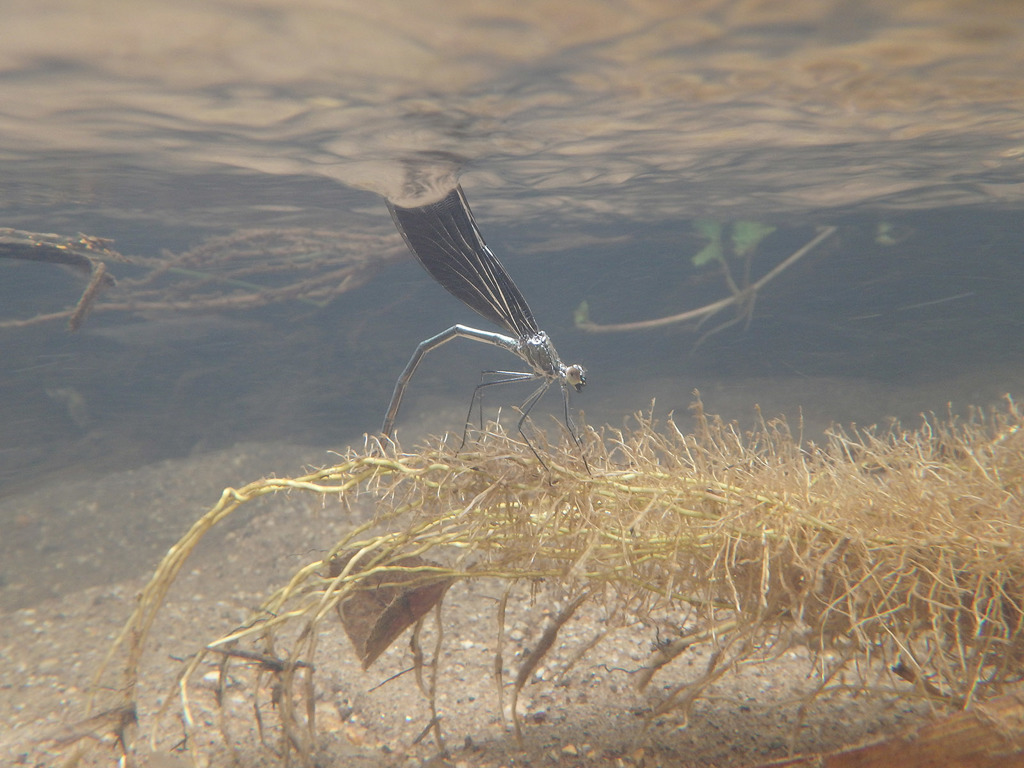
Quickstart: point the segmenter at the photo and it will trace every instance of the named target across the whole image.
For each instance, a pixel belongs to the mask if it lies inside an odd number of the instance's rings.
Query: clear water
[[[996,402],[1005,392],[1020,394],[1024,359],[1024,9],[1019,3],[897,2],[427,2],[189,3],[145,0],[132,3],[8,3],[0,38],[0,227],[112,238],[120,253],[145,260],[253,229],[326,232],[368,265],[364,283],[320,306],[297,300],[219,312],[173,311],[96,311],[74,335],[59,321],[0,331],[0,494],[16,494],[41,478],[105,472],[256,440],[342,448],[379,427],[395,378],[420,338],[476,317],[432,283],[405,253],[381,196],[410,204],[460,178],[488,242],[506,264],[565,360],[588,365],[590,385],[575,401],[592,425],[617,424],[637,409],[684,413],[698,387],[709,410],[744,420],[758,403],[766,415],[804,416],[809,434],[832,422],[867,424]],[[695,270],[690,259],[704,247],[695,221],[759,221],[776,226],[752,262],[755,280],[829,224],[838,233],[762,289],[751,317],[696,342],[731,315],[728,311],[703,325],[593,335],[574,328],[573,311],[586,299],[595,322],[624,322],[677,314],[729,294],[716,272]],[[515,364],[496,350],[465,342],[437,351],[414,381],[398,423],[407,442],[428,431],[458,430],[478,370]],[[0,260],[0,322],[73,307],[82,279],[55,266]],[[143,263],[109,265],[122,284],[150,271]],[[122,287],[102,299],[130,303],[132,290]],[[256,271],[245,278],[257,286],[281,277]],[[519,395],[493,395],[488,403],[511,407]]]

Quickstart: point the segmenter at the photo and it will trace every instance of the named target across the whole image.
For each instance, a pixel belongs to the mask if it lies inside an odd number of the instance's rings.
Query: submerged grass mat
[[[575,611],[586,602],[604,602],[650,622],[660,639],[636,680],[643,687],[695,643],[712,648],[711,661],[698,677],[666,691],[646,722],[672,709],[688,708],[712,682],[746,664],[770,659],[797,645],[811,649],[820,694],[839,686],[867,691],[868,670],[885,670],[906,692],[959,708],[1005,691],[1024,674],[1024,527],[1024,425],[1018,407],[1008,399],[1004,407],[963,420],[929,418],[914,430],[832,431],[821,445],[804,440],[781,421],[764,421],[746,433],[694,406],[697,427],[692,435],[640,415],[629,430],[591,431],[585,442],[590,474],[572,444],[538,446],[549,469],[541,468],[529,450],[496,428],[458,455],[436,443],[409,455],[390,445],[347,455],[337,465],[293,479],[267,478],[227,491],[168,553],[144,591],[99,676],[94,710],[118,713],[125,726],[133,720],[139,664],[155,617],[184,562],[205,534],[249,501],[279,491],[312,494],[342,506],[371,494],[377,510],[375,520],[350,530],[326,555],[313,556],[269,596],[247,624],[221,638],[197,638],[201,651],[182,665],[179,695],[167,698],[188,731],[205,727],[190,716],[189,685],[204,659],[252,666],[273,683],[276,751],[315,763],[315,669],[332,661],[317,655],[317,637],[326,622],[342,622],[364,667],[410,628],[416,673],[429,700],[444,669],[438,662],[444,622],[442,606],[449,584],[470,580],[557,585],[563,600],[542,636],[508,680],[498,680],[515,733],[521,732],[514,699]],[[438,631],[432,648],[422,648],[414,638],[432,614]],[[498,639],[502,637],[505,603],[500,601],[493,614]],[[443,744],[437,716],[429,725]],[[499,641],[495,669],[503,669]]]

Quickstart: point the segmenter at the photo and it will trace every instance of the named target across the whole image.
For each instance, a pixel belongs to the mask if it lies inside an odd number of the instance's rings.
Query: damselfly
[[[460,186],[456,187],[442,199],[423,206],[407,208],[388,203],[394,221],[412,253],[431,276],[445,289],[483,317],[506,329],[511,335],[478,329],[459,324],[421,342],[397,382],[380,432],[390,438],[406,387],[425,354],[458,337],[471,339],[502,348],[518,356],[530,367],[529,371],[484,371],[474,392],[466,422],[466,429],[483,388],[506,383],[539,380],[540,384],[521,406],[517,430],[543,466],[544,461],[526,436],[523,426],[531,410],[556,381],[562,391],[565,423],[574,442],[583,449],[569,412],[569,389],[581,391],[586,383],[586,370],[579,364],[566,365],[560,359],[548,335],[540,329],[525,299],[505,269],[485,243]]]

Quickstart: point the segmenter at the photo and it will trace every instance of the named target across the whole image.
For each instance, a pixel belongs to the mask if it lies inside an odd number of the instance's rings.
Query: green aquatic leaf
[[[894,234],[894,226],[889,222],[878,222],[876,233],[875,240],[878,245],[885,246],[890,246],[895,245],[898,241]]]
[[[692,263],[697,267],[701,267],[711,262],[722,259],[722,250],[720,241],[714,241],[708,245],[692,258]]]
[[[577,327],[583,326],[590,323],[589,306],[587,301],[583,299],[574,312],[574,322]]]
[[[696,219],[693,224],[695,229],[704,237],[708,238],[710,242],[697,254],[691,258],[695,267],[702,267],[709,263],[723,258],[721,241],[722,229],[722,223],[706,219]]]
[[[696,219],[693,223],[694,228],[703,236],[711,240],[720,240],[722,231],[722,224],[716,220],[706,219]]]
[[[752,221],[740,221],[733,224],[732,229],[732,240],[735,256],[744,256],[753,251],[763,239],[775,231],[776,227]]]

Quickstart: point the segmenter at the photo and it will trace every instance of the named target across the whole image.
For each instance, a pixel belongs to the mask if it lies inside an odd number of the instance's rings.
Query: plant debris
[[[445,593],[454,582],[481,580],[533,585],[536,596],[554,595],[547,628],[534,651],[524,656],[511,686],[518,692],[581,604],[603,604],[608,616],[630,615],[660,638],[636,678],[642,687],[696,643],[712,650],[703,672],[665,690],[643,721],[650,728],[669,710],[685,714],[713,682],[741,668],[778,657],[796,646],[809,649],[817,684],[802,707],[837,690],[871,695],[879,677],[902,687],[903,694],[959,710],[1011,691],[1024,675],[1024,526],[1024,417],[1009,397],[1004,408],[964,420],[928,418],[917,430],[849,431],[835,428],[822,446],[795,438],[784,421],[764,421],[747,433],[695,406],[698,427],[693,435],[641,415],[631,429],[588,433],[592,475],[585,471],[571,444],[541,445],[549,472],[543,472],[526,448],[494,426],[472,447],[454,456],[439,442],[407,455],[390,444],[347,454],[339,464],[294,479],[268,478],[224,491],[219,502],[167,553],[97,677],[95,708],[129,707],[135,699],[139,661],[156,615],[189,554],[209,530],[254,498],[285,491],[347,502],[370,493],[376,500],[377,517],[347,532],[325,555],[312,557],[263,602],[244,626],[205,643],[182,667],[179,699],[186,738],[208,727],[190,716],[190,680],[215,650],[224,668],[231,659],[275,659],[273,698],[282,736],[275,752],[316,764],[314,665],[331,663],[317,656],[317,635],[339,614],[364,666],[411,627],[411,661],[431,706],[430,729],[442,746],[442,721],[433,698],[441,668]],[[420,647],[419,632],[432,608],[436,625],[433,651]],[[497,637],[503,638],[504,601],[499,601],[493,615]],[[580,652],[600,659],[600,637]],[[519,713],[511,707],[513,726],[520,733]],[[230,657],[222,649],[248,649]],[[494,668],[502,667],[500,642]]]

